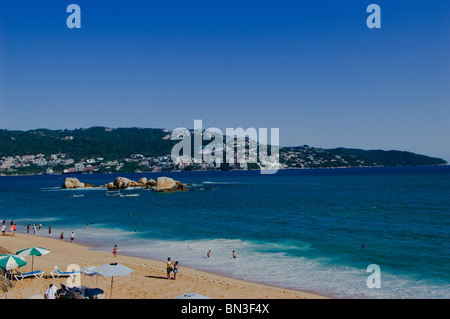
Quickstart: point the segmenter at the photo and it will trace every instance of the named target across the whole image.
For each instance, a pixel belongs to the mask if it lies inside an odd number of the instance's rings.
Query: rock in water
[[[118,189],[123,189],[127,188],[131,186],[131,182],[132,182],[130,179],[122,177],[117,177],[113,183],[117,190]]]
[[[113,182],[109,182],[111,183],[105,184],[105,187],[109,190],[115,190],[117,189]]]
[[[63,189],[80,188],[84,188],[85,186],[85,184],[80,182],[77,178],[66,178],[62,186]]]
[[[164,177],[159,177],[157,180],[156,184],[156,188],[153,189],[154,192],[167,192],[184,191],[188,191],[188,188],[182,183],[178,181],[173,180],[172,178]]]

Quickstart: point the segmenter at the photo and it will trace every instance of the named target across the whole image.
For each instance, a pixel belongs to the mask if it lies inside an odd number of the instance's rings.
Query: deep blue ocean
[[[0,176],[0,218],[17,222],[18,232],[25,233],[27,224],[43,224],[38,236],[48,236],[48,226],[52,226],[52,237],[57,238],[62,231],[68,239],[71,232],[75,232],[76,242],[110,252],[117,243],[119,253],[159,260],[163,263],[169,256],[183,265],[236,278],[284,287],[310,291],[341,298],[450,298],[450,166],[430,167],[283,170],[273,175],[262,175],[257,171],[145,173],[139,174],[99,174],[75,175],[83,182],[101,185],[111,182],[119,175],[135,180],[144,177],[156,179],[160,176],[168,176],[187,184],[192,184],[189,192],[163,194],[141,189],[127,189],[122,194],[139,194],[139,197],[109,197],[104,188],[69,190],[61,189],[64,179],[70,175]],[[367,287],[367,266],[377,264],[381,271],[381,288]],[[205,257],[208,250],[212,252],[211,258]],[[237,254],[237,259],[232,258],[233,249]]]

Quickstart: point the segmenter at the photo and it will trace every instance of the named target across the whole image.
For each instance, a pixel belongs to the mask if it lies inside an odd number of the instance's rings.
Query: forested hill
[[[0,157],[5,156],[40,154],[48,155],[62,153],[68,154],[76,161],[86,158],[100,156],[110,160],[124,158],[134,154],[142,154],[150,157],[170,154],[172,147],[177,143],[167,138],[168,130],[145,128],[121,128],[113,129],[102,127],[92,127],[86,129],[64,130],[57,130],[41,129],[25,131],[14,131],[0,130]]]

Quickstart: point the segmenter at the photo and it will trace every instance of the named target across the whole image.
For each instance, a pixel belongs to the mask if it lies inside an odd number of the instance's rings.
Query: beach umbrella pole
[[[113,285],[113,278],[114,278],[112,275],[111,282],[111,286],[110,299],[112,299]]]

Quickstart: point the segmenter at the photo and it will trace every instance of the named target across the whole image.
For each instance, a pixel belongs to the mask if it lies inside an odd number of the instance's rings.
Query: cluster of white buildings
[[[43,166],[47,166],[48,162],[44,154],[38,154],[36,155],[22,155],[2,157],[0,159],[0,170],[6,170],[6,171],[19,168],[23,168],[28,167],[32,165]]]
[[[102,157],[98,157],[88,158],[76,161],[67,154],[63,153],[48,155],[41,154],[31,155],[0,157],[0,173],[17,174],[21,174],[21,169],[33,166],[33,173],[45,173],[49,174],[60,173],[68,174],[106,172],[115,172],[119,171],[130,163],[135,163],[132,167],[136,168],[135,171],[171,171],[194,170],[211,170],[218,169],[221,163],[227,163],[231,168],[240,169],[247,169],[247,164],[257,157],[256,148],[250,148],[246,145],[246,161],[240,161],[235,148],[234,153],[230,158],[231,151],[225,144],[223,148],[205,149],[201,152],[202,156],[198,157],[192,156],[173,159],[171,155],[155,157],[146,157],[141,154],[133,154],[126,158],[118,160],[106,160]],[[221,156],[222,160],[215,160],[213,156]]]

